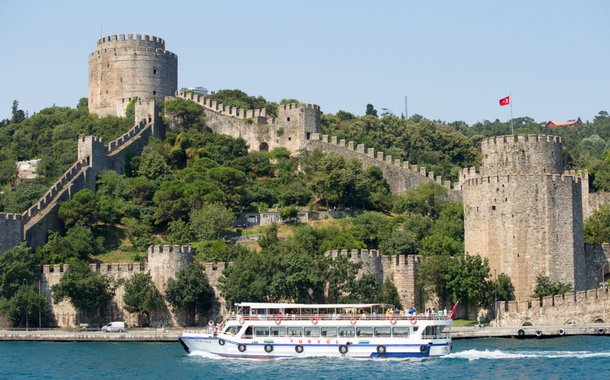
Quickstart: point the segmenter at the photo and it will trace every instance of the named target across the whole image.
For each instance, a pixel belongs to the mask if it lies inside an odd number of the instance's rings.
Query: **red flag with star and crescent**
[[[499,101],[500,106],[502,106],[509,105],[510,103],[510,96],[508,97],[506,97],[500,100]]]

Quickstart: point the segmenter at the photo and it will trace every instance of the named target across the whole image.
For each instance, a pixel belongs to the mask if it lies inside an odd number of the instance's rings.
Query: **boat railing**
[[[359,321],[380,321],[387,320],[391,322],[402,320],[407,320],[414,323],[421,320],[449,320],[450,316],[434,315],[384,315],[356,314],[268,314],[250,315],[232,314],[225,317],[227,320],[240,321],[243,319],[243,321],[274,321],[279,324],[283,321],[329,321],[333,320],[345,321],[349,321],[355,324]]]
[[[450,334],[444,333],[440,334],[428,335],[424,334],[422,335],[422,339],[441,339],[445,340],[450,339]]]

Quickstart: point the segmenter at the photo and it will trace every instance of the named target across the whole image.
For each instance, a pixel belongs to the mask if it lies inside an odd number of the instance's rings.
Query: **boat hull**
[[[398,343],[395,339],[379,340],[374,342],[358,341],[343,339],[272,339],[264,341],[242,341],[228,337],[217,338],[185,335],[180,338],[180,342],[188,353],[200,351],[225,357],[259,359],[293,358],[306,357],[338,357],[361,358],[423,358],[447,355],[451,349],[451,343],[443,340],[435,341],[416,341],[412,339],[407,343]]]

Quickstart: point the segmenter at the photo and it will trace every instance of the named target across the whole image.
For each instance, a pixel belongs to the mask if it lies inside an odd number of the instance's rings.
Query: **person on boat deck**
[[[376,320],[377,318],[376,319],[377,314],[375,310],[374,309],[372,316],[373,314],[373,319]]]

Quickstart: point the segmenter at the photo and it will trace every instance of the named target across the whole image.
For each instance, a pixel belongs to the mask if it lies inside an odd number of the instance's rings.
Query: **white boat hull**
[[[231,337],[222,337],[216,338],[185,334],[179,339],[187,352],[201,351],[216,355],[227,357],[261,359],[312,357],[329,357],[372,358],[417,358],[436,357],[446,355],[451,351],[451,343],[445,340],[431,341],[419,341],[410,339],[408,344],[399,343],[394,339],[377,339],[373,342],[363,342],[353,339],[267,339],[262,341],[238,340]],[[343,354],[340,349],[348,351]]]

